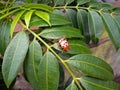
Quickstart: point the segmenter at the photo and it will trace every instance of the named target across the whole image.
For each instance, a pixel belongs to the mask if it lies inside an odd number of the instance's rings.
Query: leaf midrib
[[[12,65],[15,59],[14,58],[16,54],[17,49],[19,45],[19,44],[23,37],[22,38],[19,34],[20,39],[19,37],[19,40],[17,40],[17,44],[15,50],[13,54],[11,65],[9,71],[12,71],[11,70],[11,69],[13,65]],[[10,73],[10,72],[8,74],[7,81],[9,81]],[[10,47],[9,46],[9,48],[10,48]]]
[[[46,58],[46,89],[48,90],[48,58],[49,58],[47,53]],[[47,52],[48,54],[48,51]]]
[[[99,83],[99,85],[91,82],[84,79],[82,79],[82,80],[91,84],[95,86],[97,86],[103,88],[110,90],[115,90],[110,88],[104,87],[102,87]]]
[[[34,61],[35,59],[34,54],[35,56],[34,50],[35,52],[34,45],[33,43],[32,47],[33,53],[32,54],[32,58],[33,68],[34,74],[36,81],[38,81],[37,76],[35,69],[35,65]]]
[[[64,30],[47,30],[40,33],[40,35],[49,33],[53,33],[54,32],[52,31],[57,32],[61,31],[65,33],[65,31],[71,32],[72,34],[72,32],[77,33],[78,35],[78,31],[76,30],[66,30],[62,29]],[[75,32],[75,31],[76,31],[77,32]],[[80,33],[80,35],[81,35],[81,34]]]
[[[107,71],[110,75],[110,72],[108,70],[97,65],[86,62],[82,61],[74,60],[70,60],[67,62],[69,62],[73,61],[74,63],[74,61],[79,62],[81,62],[89,65],[94,66],[105,71],[106,73]]]

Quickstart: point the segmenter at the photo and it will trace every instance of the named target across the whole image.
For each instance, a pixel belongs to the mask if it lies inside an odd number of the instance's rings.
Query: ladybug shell
[[[59,44],[62,49],[66,51],[70,50],[69,49],[69,45],[66,39],[65,38],[61,38],[59,41]]]

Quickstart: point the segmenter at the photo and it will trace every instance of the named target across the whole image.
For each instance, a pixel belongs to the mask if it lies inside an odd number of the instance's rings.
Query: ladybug
[[[59,44],[61,48],[65,51],[68,51],[69,49],[69,45],[66,39],[67,38],[62,38],[59,40]]]

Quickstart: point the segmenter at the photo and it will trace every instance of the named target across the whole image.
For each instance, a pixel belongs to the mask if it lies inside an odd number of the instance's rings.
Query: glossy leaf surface
[[[93,43],[97,43],[97,38],[99,38],[101,36],[103,27],[103,23],[101,18],[99,14],[97,12],[93,11],[89,11],[88,18],[89,31],[91,38],[93,42]]]
[[[67,5],[73,2],[75,0],[66,0],[66,5]]]
[[[119,29],[119,33],[120,31],[120,16],[113,16],[113,18]]]
[[[2,72],[5,83],[7,87],[9,87],[17,75],[25,58],[28,48],[29,42],[28,36],[25,34],[26,33],[22,31],[17,34],[15,36],[10,43],[7,48],[4,55],[2,67]]]
[[[90,0],[77,0],[77,4],[80,5],[84,4],[88,2],[90,2]]]
[[[47,22],[50,27],[51,25],[51,24],[49,20],[50,18],[49,19],[49,14],[45,12],[41,11],[36,11],[35,14],[46,22]]]
[[[35,4],[31,3],[33,4],[28,4],[22,5],[27,8],[38,9],[49,12],[52,12],[53,10],[53,8],[47,5],[43,4]]]
[[[58,14],[50,14],[50,20],[51,26],[57,26],[62,25],[71,24],[65,17]],[[44,27],[48,27],[49,26],[45,21],[38,17],[33,17],[31,20],[30,25],[33,26]]]
[[[89,29],[88,24],[88,12],[82,9],[79,9],[77,13],[77,17],[78,27],[83,35],[85,36],[85,41],[88,43],[90,39]]]
[[[5,50],[10,40],[10,28],[11,22],[1,22],[0,26],[1,24],[0,35],[0,52],[3,56],[5,51]]]
[[[60,5],[64,5],[64,0],[54,0],[54,6]]]
[[[68,40],[69,46],[70,48],[69,53],[74,54],[81,54],[90,53],[91,52],[88,46],[87,47],[87,43],[86,45],[83,41],[77,40]]]
[[[87,44],[84,42],[80,40],[68,40],[69,48],[69,50],[65,53],[74,54],[80,54],[91,53],[91,52]],[[56,44],[52,45],[56,50],[63,51],[63,50],[59,45],[58,43],[54,43]]]
[[[39,90],[38,75],[38,68],[42,55],[42,50],[40,44],[39,45],[38,41],[34,40],[35,41],[32,41],[29,47],[28,54],[27,53],[27,58],[26,58],[24,66],[25,74],[28,80],[34,89],[35,90]]]
[[[98,79],[87,77],[82,77],[81,76],[80,81],[83,87],[87,90],[120,90],[120,86],[116,83],[112,81],[103,81]]]
[[[64,37],[69,38],[73,37],[82,38],[84,37],[81,35],[79,30],[75,28],[68,26],[62,26],[60,27],[54,27],[48,28],[44,30],[40,33],[40,36],[45,37],[43,38],[56,39],[63,38]]]
[[[72,21],[72,25],[75,27],[77,27],[77,20],[76,22],[77,19],[76,14],[77,16],[77,12],[75,10],[71,9],[66,9],[66,13],[65,13],[67,18],[71,23]]]
[[[30,21],[32,15],[34,11],[32,10],[26,13],[24,19],[25,17],[25,22],[28,29]]]
[[[116,49],[118,49],[120,46],[120,34],[119,29],[117,25],[112,17],[113,16],[111,16],[108,14],[101,14],[105,25],[107,31],[110,38]]]
[[[108,65],[110,64],[108,64],[104,61],[101,59],[94,56],[83,54],[79,55],[76,55],[72,57],[69,59],[68,59],[67,63],[78,70],[79,70],[88,76],[90,76],[98,78],[105,80],[113,80],[113,77],[114,79],[112,68]]]
[[[51,52],[47,51],[42,58],[39,65],[38,73],[39,85],[41,90],[58,90],[59,76],[59,65],[56,58]]]
[[[15,27],[17,23],[20,19],[20,17],[24,14],[25,10],[22,11],[18,13],[20,14],[17,14],[17,15],[13,20],[11,24],[10,33],[11,37],[12,37]]]

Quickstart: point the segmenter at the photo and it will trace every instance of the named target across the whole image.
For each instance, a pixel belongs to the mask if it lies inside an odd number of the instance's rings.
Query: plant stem
[[[58,7],[54,7],[54,9],[88,9],[88,7],[84,7],[72,6],[60,6]]]
[[[29,29],[27,30],[30,32],[37,38],[50,50],[58,59],[59,61],[60,59],[60,61],[68,71],[72,77],[73,79],[76,83],[80,89],[81,90],[82,90],[82,88],[79,83],[76,79],[75,75],[73,73],[69,68],[67,64],[63,61],[61,57],[59,57],[59,56],[49,45],[45,42],[44,41],[43,39],[42,39],[32,31]]]
[[[75,81],[78,86],[80,90],[83,90],[78,81],[76,78],[76,77],[73,73],[71,69],[70,69],[66,63],[67,62],[63,62],[65,61],[60,57],[59,56],[46,42],[45,43],[43,39],[38,36],[40,35],[38,35],[28,28],[21,22],[19,23],[32,34],[37,38],[50,50],[58,59],[64,66],[72,77],[74,81]]]

